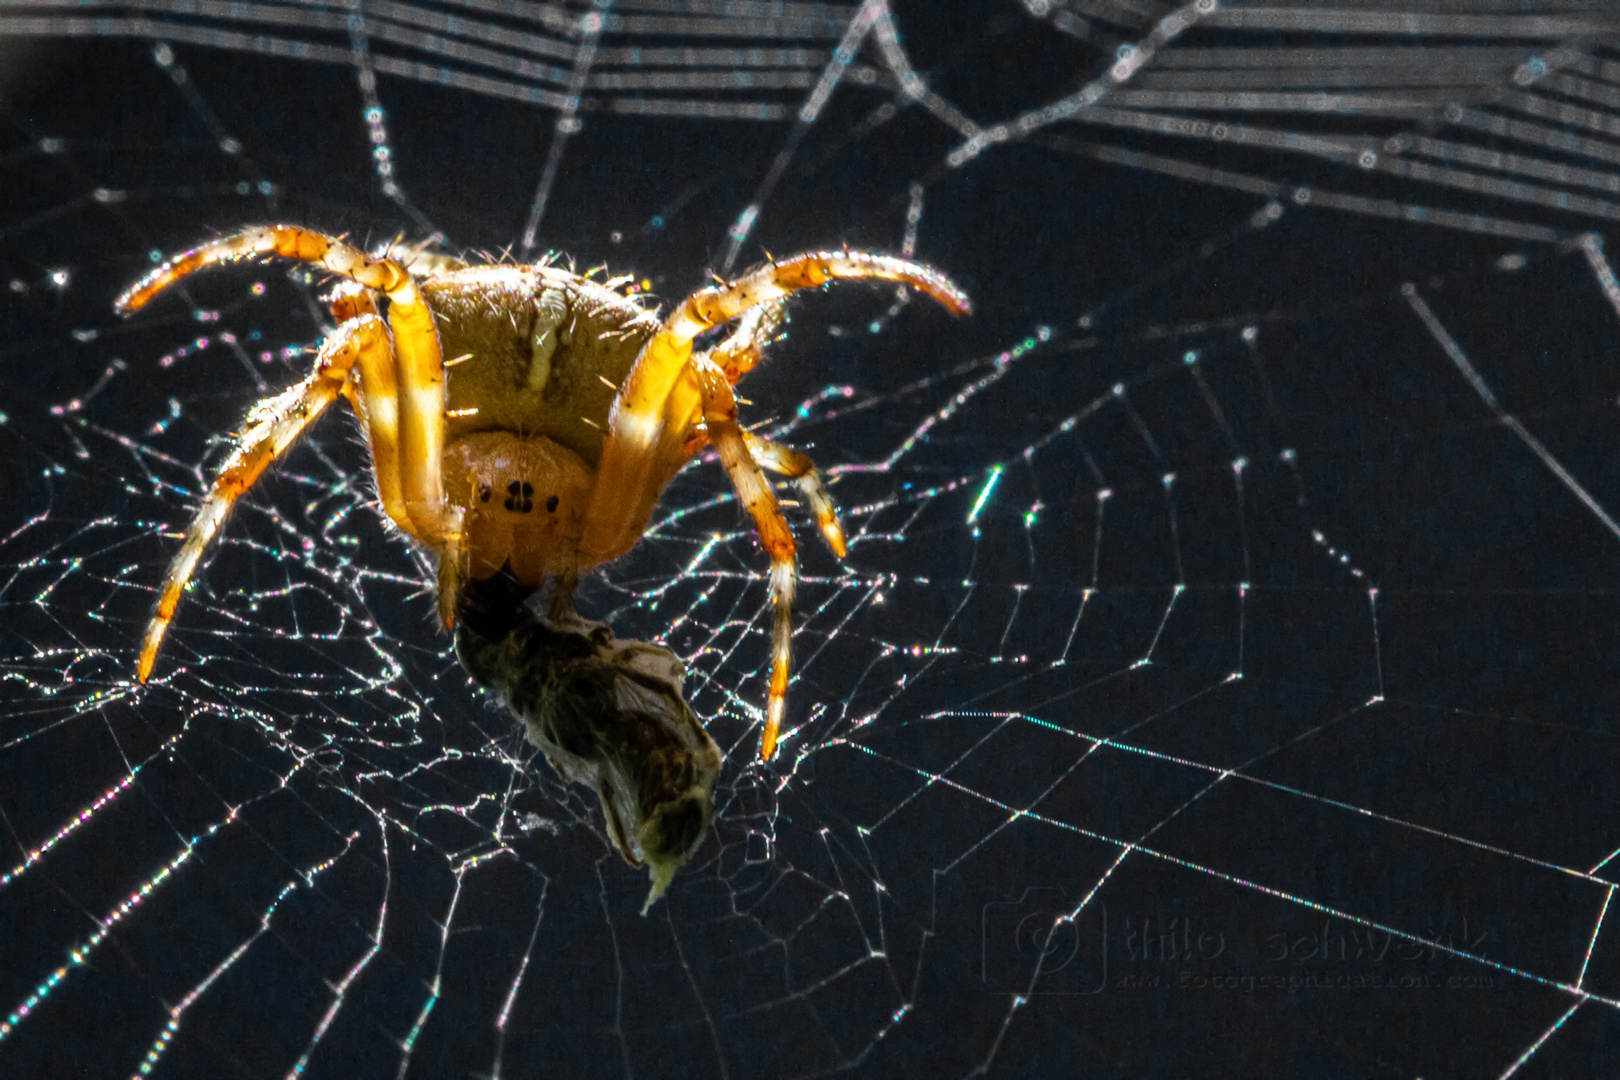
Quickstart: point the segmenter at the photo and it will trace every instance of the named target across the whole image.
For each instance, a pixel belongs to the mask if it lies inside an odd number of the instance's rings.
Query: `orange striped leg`
[[[441,478],[445,392],[442,356],[432,314],[410,274],[396,260],[372,257],[336,237],[288,224],[251,227],[168,259],[122,295],[114,306],[123,315],[140,309],[164,289],[190,273],[215,264],[272,256],[305,261],[387,295],[397,376],[399,451],[402,498],[412,534],[432,545],[441,542],[445,531],[445,508]]]
[[[180,599],[205,550],[223,526],[238,498],[254,484],[267,466],[281,455],[343,390],[366,341],[360,323],[347,324],[323,344],[314,370],[306,379],[283,392],[258,402],[250,411],[236,446],[214,479],[209,492],[193,518],[183,545],[169,568],[154,615],[148,625],[137,666],[137,679],[144,683],[150,676],[157,654]]]
[[[399,400],[392,349],[384,324],[378,316],[375,290],[345,279],[326,298],[333,315],[340,323],[355,319],[371,319],[380,338],[380,348],[361,347],[359,363],[360,378],[347,381],[342,392],[361,420],[373,458],[373,471],[382,508],[397,527],[409,535],[414,531],[403,500],[398,435]],[[461,513],[453,507],[446,507],[445,535],[440,545],[437,589],[440,620],[447,630],[454,629],[456,605],[463,579],[460,539]],[[466,266],[461,261],[435,256],[455,266]],[[396,245],[388,249],[391,256],[399,256],[401,249]],[[405,255],[420,255],[413,249],[406,249]]]
[[[413,528],[404,502],[399,455],[399,404],[392,345],[378,311],[373,291],[354,282],[344,281],[326,298],[334,317],[341,325],[357,319],[361,324],[352,331],[363,336],[358,343],[360,378],[347,381],[342,392],[363,424],[372,455],[374,475],[381,507],[395,525],[410,535]],[[339,333],[350,332],[345,326]]]
[[[959,315],[971,309],[966,296],[941,274],[925,266],[897,258],[856,252],[809,252],[774,261],[734,281],[693,293],[668,316],[659,332],[644,347],[615,400],[581,547],[588,560],[601,561],[622,551],[644,525],[662,485],[665,470],[647,465],[673,453],[685,440],[685,430],[667,431],[670,425],[680,427],[689,409],[670,400],[692,358],[692,341],[699,334],[762,304],[779,300],[799,290],[846,278],[892,280],[913,286]]]
[[[765,349],[785,320],[785,305],[781,300],[754,307],[740,317],[732,334],[705,354],[724,371],[728,383],[734,385],[757,366]],[[679,463],[683,463],[708,444],[708,433],[701,423],[702,397],[695,379],[689,377],[677,381],[667,400],[664,413],[664,431],[658,453],[661,458],[668,453]]]
[[[399,427],[400,405],[392,343],[385,323],[377,315],[368,315],[345,324],[337,333],[354,335],[358,356],[359,378],[350,380],[343,391],[363,423],[371,454],[379,501],[389,520],[409,535],[414,534],[415,528],[406,503],[402,479]]]
[[[830,549],[841,559],[847,554],[846,540],[837,516],[836,507],[826,488],[824,478],[810,457],[800,452],[745,431],[741,435],[752,460],[761,467],[794,480],[815,514],[818,526]]]
[[[752,517],[762,546],[771,558],[770,591],[773,608],[772,667],[765,724],[760,750],[762,761],[772,758],[784,714],[791,655],[791,614],[796,572],[796,546],[770,485],[753,460],[737,421],[736,403],[723,369],[705,356],[695,357],[692,368],[704,397],[703,415],[708,434],[737,492],[739,500]]]
[[[339,325],[352,319],[365,315],[377,316],[379,312],[376,301],[376,293],[371,289],[354,281],[343,280],[336,285],[325,299],[334,319]]]
[[[349,279],[339,283],[325,299],[340,326],[354,319],[366,323],[360,330],[367,338],[359,347],[360,379],[346,382],[343,393],[363,425],[372,455],[380,505],[392,522],[408,534],[413,530],[404,502],[399,459],[399,404],[392,345],[378,311],[375,291]]]

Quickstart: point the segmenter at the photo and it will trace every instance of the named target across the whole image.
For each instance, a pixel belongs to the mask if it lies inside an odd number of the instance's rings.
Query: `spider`
[[[554,265],[477,264],[395,247],[372,256],[337,237],[290,224],[250,227],[169,258],[117,299],[117,311],[132,314],[182,277],[213,264],[273,256],[310,263],[343,279],[328,301],[338,325],[319,347],[313,371],[301,382],[254,405],[172,560],[141,648],[136,677],[146,682],[183,592],[238,498],[340,396],[357,412],[370,452],[381,509],[398,528],[436,556],[440,620],[453,629],[464,586],[505,573],[531,592],[550,582],[552,616],[569,616],[579,573],[627,554],[641,537],[664,486],[704,446],[713,445],[771,561],[772,668],[759,756],[771,759],[786,710],[796,546],[763,468],[793,480],[814,512],[824,538],[840,558],[846,542],[821,474],[807,456],[740,428],[732,385],[755,366],[783,318],[783,300],[799,290],[846,278],[882,279],[910,285],[958,315],[970,311],[967,297],[939,272],[904,259],[850,250],[800,253],[691,294],[661,320],[619,278],[600,282]],[[704,351],[693,350],[698,335],[736,319],[731,335]]]

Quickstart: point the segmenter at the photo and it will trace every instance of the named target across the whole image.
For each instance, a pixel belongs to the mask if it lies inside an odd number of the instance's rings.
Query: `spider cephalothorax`
[[[839,278],[883,279],[911,285],[958,314],[968,311],[967,298],[943,276],[914,262],[861,252],[812,252],[775,260],[743,276],[693,293],[662,319],[614,281],[601,282],[554,265],[480,265],[396,248],[373,257],[335,237],[287,224],[248,228],[167,260],[118,299],[118,310],[132,313],[184,275],[216,263],[274,255],[312,263],[344,279],[330,303],[338,325],[320,347],[314,369],[304,381],[255,405],[172,564],[143,644],[137,676],[146,681],[183,590],[237,498],[340,395],[354,407],[369,445],[383,513],[437,558],[441,617],[452,627],[464,585],[504,573],[530,592],[551,583],[550,619],[566,622],[578,574],[627,553],[639,539],[667,482],[704,445],[714,446],[772,561],[773,663],[760,755],[771,758],[786,705],[796,547],[762,468],[792,478],[807,499],[830,546],[842,557],[845,540],[820,474],[808,457],[740,428],[732,385],[754,367],[779,324],[785,296]],[[734,332],[710,349],[694,352],[694,338],[735,319]]]

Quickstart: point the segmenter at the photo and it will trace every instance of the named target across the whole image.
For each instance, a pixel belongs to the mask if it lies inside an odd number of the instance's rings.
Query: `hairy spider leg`
[[[795,481],[816,515],[818,526],[830,548],[840,559],[846,555],[847,548],[834,503],[827,491],[823,476],[808,456],[744,430],[741,435],[756,465]],[[768,340],[780,327],[785,315],[784,304],[779,300],[758,305],[741,316],[733,333],[706,355],[724,371],[727,381],[734,385],[758,364]],[[686,449],[688,457],[708,442],[706,428],[693,426],[703,405],[700,400],[695,412],[680,426],[693,429]],[[682,385],[679,381],[671,393],[671,405],[666,414],[681,406]]]
[[[184,543],[170,565],[155,611],[147,628],[137,666],[137,679],[144,683],[150,675],[159,649],[183,593],[207,547],[222,528],[238,498],[254,484],[266,467],[286,450],[307,427],[343,392],[355,364],[368,351],[387,348],[386,330],[380,319],[373,316],[348,323],[322,345],[314,370],[303,381],[253,406],[232,452],[221,467],[189,527]]]
[[[721,367],[728,382],[733,385],[758,365],[765,348],[785,319],[785,303],[779,300],[759,305],[743,313],[729,336],[704,354]],[[685,433],[678,451],[679,460],[682,464],[708,444],[708,432],[701,422],[702,398],[695,379],[688,373],[672,388],[665,410],[666,444],[675,433]]]
[[[845,539],[820,472],[808,456],[740,429],[736,421],[736,400],[729,387],[757,365],[767,341],[778,330],[785,314],[781,300],[764,303],[742,314],[733,333],[709,352],[695,356],[690,367],[692,385],[702,397],[697,409],[704,425],[696,428],[693,415],[669,430],[691,429],[683,459],[712,441],[772,560],[771,591],[773,606],[773,668],[761,754],[764,760],[772,757],[785,710],[785,694],[791,662],[791,602],[796,580],[796,548],[773,491],[757,469],[765,468],[794,480],[808,499],[828,546],[841,559],[846,553]],[[679,410],[685,379],[672,390],[670,410]],[[723,378],[723,384],[715,381],[716,370]]]
[[[373,258],[339,238],[295,226],[282,224],[248,228],[170,258],[131,287],[114,306],[123,315],[137,310],[178,279],[210,265],[272,255],[307,262],[385,294],[389,298],[388,323],[392,330],[397,392],[401,497],[410,533],[432,546],[445,539],[446,514],[442,483],[444,440],[445,379],[442,355],[433,316],[409,272],[392,258]]]
[[[679,466],[703,444],[691,434],[692,420],[701,411],[709,441],[713,441],[772,559],[771,584],[774,611],[772,680],[760,756],[771,758],[784,713],[790,654],[795,547],[775,498],[746,447],[736,421],[730,382],[752,368],[779,313],[767,311],[714,351],[726,355],[728,365],[694,364],[692,342],[699,333],[764,305],[774,306],[794,292],[844,278],[892,280],[911,285],[959,315],[971,311],[967,297],[942,275],[925,266],[897,258],[845,251],[804,253],[770,263],[738,279],[693,293],[668,316],[660,330],[643,348],[614,401],[596,483],[580,544],[582,562],[606,562],[628,551],[643,530],[660,491]],[[842,547],[842,532],[830,533],[822,527],[835,551]],[[816,497],[825,497],[825,487],[813,482]]]
[[[757,365],[762,357],[764,349],[779,331],[786,317],[786,309],[784,300],[767,301],[748,310],[739,317],[735,328],[729,337],[710,351],[710,356],[725,372],[728,382],[734,385]]]
[[[359,330],[367,339],[360,344],[358,365],[361,379],[346,381],[342,392],[364,427],[373,462],[373,472],[382,509],[394,524],[409,535],[414,530],[404,498],[399,447],[399,399],[392,343],[379,316],[373,291],[352,281],[344,281],[327,299],[331,311],[340,324],[340,334],[352,320],[365,323]]]
[[[844,251],[803,253],[770,263],[734,281],[695,292],[677,307],[643,348],[615,399],[581,544],[582,555],[591,563],[607,562],[628,550],[645,526],[658,494],[673,472],[669,464],[687,440],[687,418],[695,413],[696,389],[687,373],[695,336],[750,309],[838,279],[859,278],[897,281],[913,286],[958,315],[971,311],[967,297],[944,276],[925,266],[894,257]]]
[[[772,561],[770,581],[774,616],[772,640],[773,665],[761,751],[762,760],[772,757],[785,711],[785,697],[791,662],[791,607],[796,581],[796,546],[770,485],[759,471],[761,467],[793,479],[811,506],[823,536],[832,552],[841,559],[847,552],[846,541],[822,475],[807,455],[740,429],[736,420],[736,401],[730,389],[733,369],[715,362],[724,346],[693,358],[691,369],[703,395],[703,419],[707,440],[713,443],[741,501],[755,522],[756,531]]]
[[[351,281],[345,280],[337,285],[325,299],[336,323],[341,327],[345,323],[365,316],[380,317],[374,291]],[[362,394],[362,387],[352,378],[344,384],[341,393],[369,432],[370,427]],[[394,415],[393,433],[397,452],[397,409]],[[390,344],[390,367],[391,371],[391,348]],[[397,497],[397,474],[395,480]]]
[[[754,462],[760,466],[794,481],[811,507],[823,536],[832,552],[842,559],[847,553],[846,539],[837,515],[836,507],[826,487],[824,478],[812,459],[801,452],[744,431],[743,440]]]
[[[345,279],[337,283],[325,299],[334,319],[339,325],[362,315],[379,315],[375,291],[357,282]]]
[[[737,404],[724,370],[707,355],[698,355],[690,364],[703,397],[703,418],[708,434],[743,506],[752,518],[762,546],[770,557],[770,595],[773,608],[772,667],[765,724],[761,744],[761,759],[772,758],[784,714],[791,655],[791,614],[796,575],[796,544],[771,487],[751,455],[737,420]]]

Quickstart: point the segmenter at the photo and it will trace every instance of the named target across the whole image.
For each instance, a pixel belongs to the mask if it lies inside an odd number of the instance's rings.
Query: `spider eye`
[[[532,495],[534,491],[532,483],[525,481],[512,480],[507,486],[508,495],[503,504],[506,510],[521,514],[530,513],[533,509]]]

